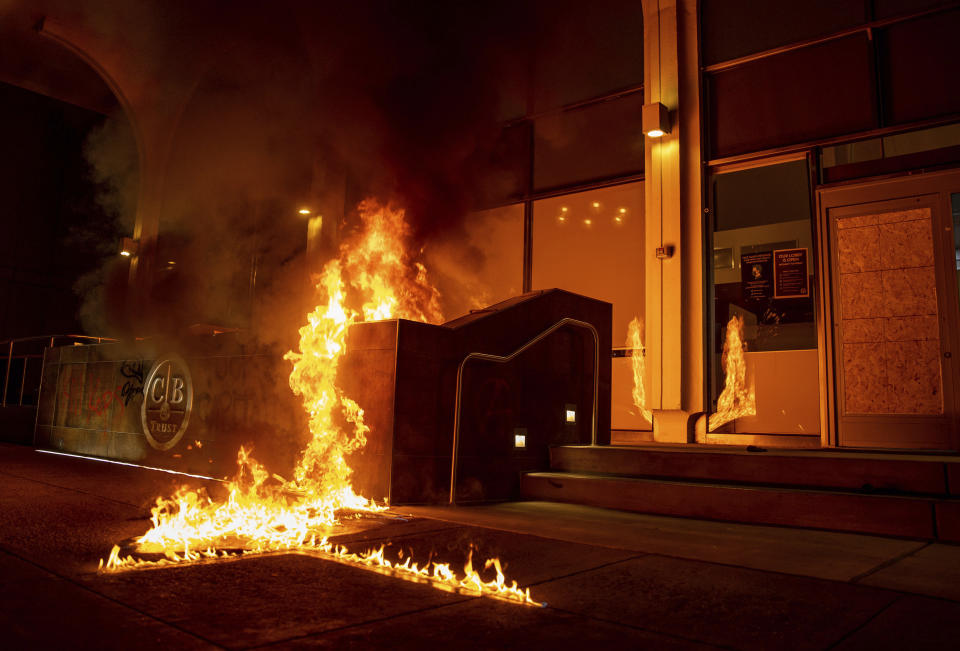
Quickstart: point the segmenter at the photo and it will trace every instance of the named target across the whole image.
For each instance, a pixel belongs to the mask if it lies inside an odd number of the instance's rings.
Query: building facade
[[[630,350],[626,326],[635,315],[644,322],[646,406],[654,411],[652,428],[633,407],[629,356],[614,355],[613,440],[852,448],[957,449],[956,367],[951,355],[957,344],[956,219],[959,198],[956,174],[960,96],[953,86],[959,69],[949,50],[950,34],[960,20],[956,2],[873,2],[702,2],[646,2],[632,29],[643,25],[643,68],[594,94],[547,110],[533,110],[509,127],[530,129],[529,174],[518,201],[476,220],[484,234],[513,223],[514,234],[503,233],[496,251],[513,250],[513,279],[522,273],[524,290],[556,286],[609,300],[614,306],[614,345]],[[724,388],[723,341],[733,316],[742,318],[747,382],[755,397],[756,410],[712,431],[707,420]],[[641,105],[664,104],[671,126],[663,137],[641,139]],[[603,66],[620,72],[640,58],[639,46],[597,50]],[[629,24],[621,6],[606,16],[620,28]],[[585,22],[584,34],[607,33]],[[501,282],[495,288],[505,295],[515,288]]]
[[[612,429],[614,442],[728,443],[812,448],[831,447],[956,450],[959,373],[951,354],[960,342],[957,274],[960,204],[960,93],[955,84],[960,67],[951,51],[951,36],[960,24],[960,3],[934,0],[858,0],[754,3],[747,0],[651,0],[640,3],[547,3],[540,7],[529,61],[519,62],[521,85],[503,91],[498,167],[503,177],[465,224],[468,240],[485,254],[477,268],[451,280],[469,289],[474,301],[490,303],[531,290],[557,287],[613,303]],[[50,19],[39,32],[85,58],[105,79],[136,128],[141,170],[137,224],[130,236],[144,247],[131,263],[131,291],[139,291],[160,268],[148,245],[162,229],[164,199],[187,97],[169,96],[158,106],[155,80],[82,25]],[[754,391],[755,410],[711,431],[709,415],[717,410],[726,377],[723,346],[732,316],[742,319],[747,389]],[[635,403],[629,323],[636,318],[642,325],[646,419]],[[643,135],[644,108],[659,104],[666,109],[665,134],[655,138]],[[321,201],[336,205],[347,190],[330,182]],[[202,74],[188,64],[177,73],[194,79]]]

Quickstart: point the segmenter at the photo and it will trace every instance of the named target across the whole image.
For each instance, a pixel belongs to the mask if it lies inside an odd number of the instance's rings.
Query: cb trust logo
[[[192,406],[193,390],[189,369],[183,359],[175,355],[167,355],[157,359],[150,371],[144,385],[144,398],[141,410],[141,421],[144,433],[149,444],[157,450],[167,450],[175,446],[187,429]]]

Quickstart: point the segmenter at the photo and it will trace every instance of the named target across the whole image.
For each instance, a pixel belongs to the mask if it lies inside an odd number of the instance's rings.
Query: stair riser
[[[874,489],[933,495],[942,495],[948,493],[947,476],[949,471],[955,479],[949,483],[955,494],[960,493],[960,468],[953,468],[959,464],[922,461],[790,456],[780,457],[761,453],[746,454],[680,452],[604,447],[559,447],[551,449],[551,469],[558,472],[583,472],[603,474],[775,485],[858,490],[868,485]]]
[[[521,489],[525,499],[569,502],[646,513],[748,523],[781,525],[929,539],[934,538],[935,509],[932,501],[902,498],[765,489],[601,478],[567,477],[561,479],[524,475]]]
[[[940,502],[936,503],[937,535],[938,539],[945,541],[956,542],[960,542],[960,503],[953,501],[948,502]]]

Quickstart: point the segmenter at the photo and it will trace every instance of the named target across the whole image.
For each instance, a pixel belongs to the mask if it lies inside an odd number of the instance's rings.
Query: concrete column
[[[703,410],[703,284],[699,83],[696,0],[650,0],[644,3],[645,76],[644,83],[645,103],[662,103],[670,112],[672,125],[671,132],[658,139],[647,139],[645,157],[646,237],[646,345],[650,392],[649,403],[654,413],[654,436],[657,441],[685,442],[693,440],[692,417]],[[656,249],[672,247],[672,254],[665,258],[657,258]]]

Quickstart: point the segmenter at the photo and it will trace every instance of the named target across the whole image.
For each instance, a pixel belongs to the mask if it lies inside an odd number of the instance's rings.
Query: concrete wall
[[[253,446],[255,457],[272,468],[289,469],[304,440],[303,410],[288,387],[281,357],[223,338],[204,338],[175,345],[147,342],[60,347],[47,350],[35,434],[36,447],[112,459],[216,477],[233,476],[236,454],[240,445]],[[186,433],[174,447],[162,451],[151,448],[144,434],[141,419],[143,384],[155,359],[161,354],[177,352],[188,364],[193,382],[193,407]]]

